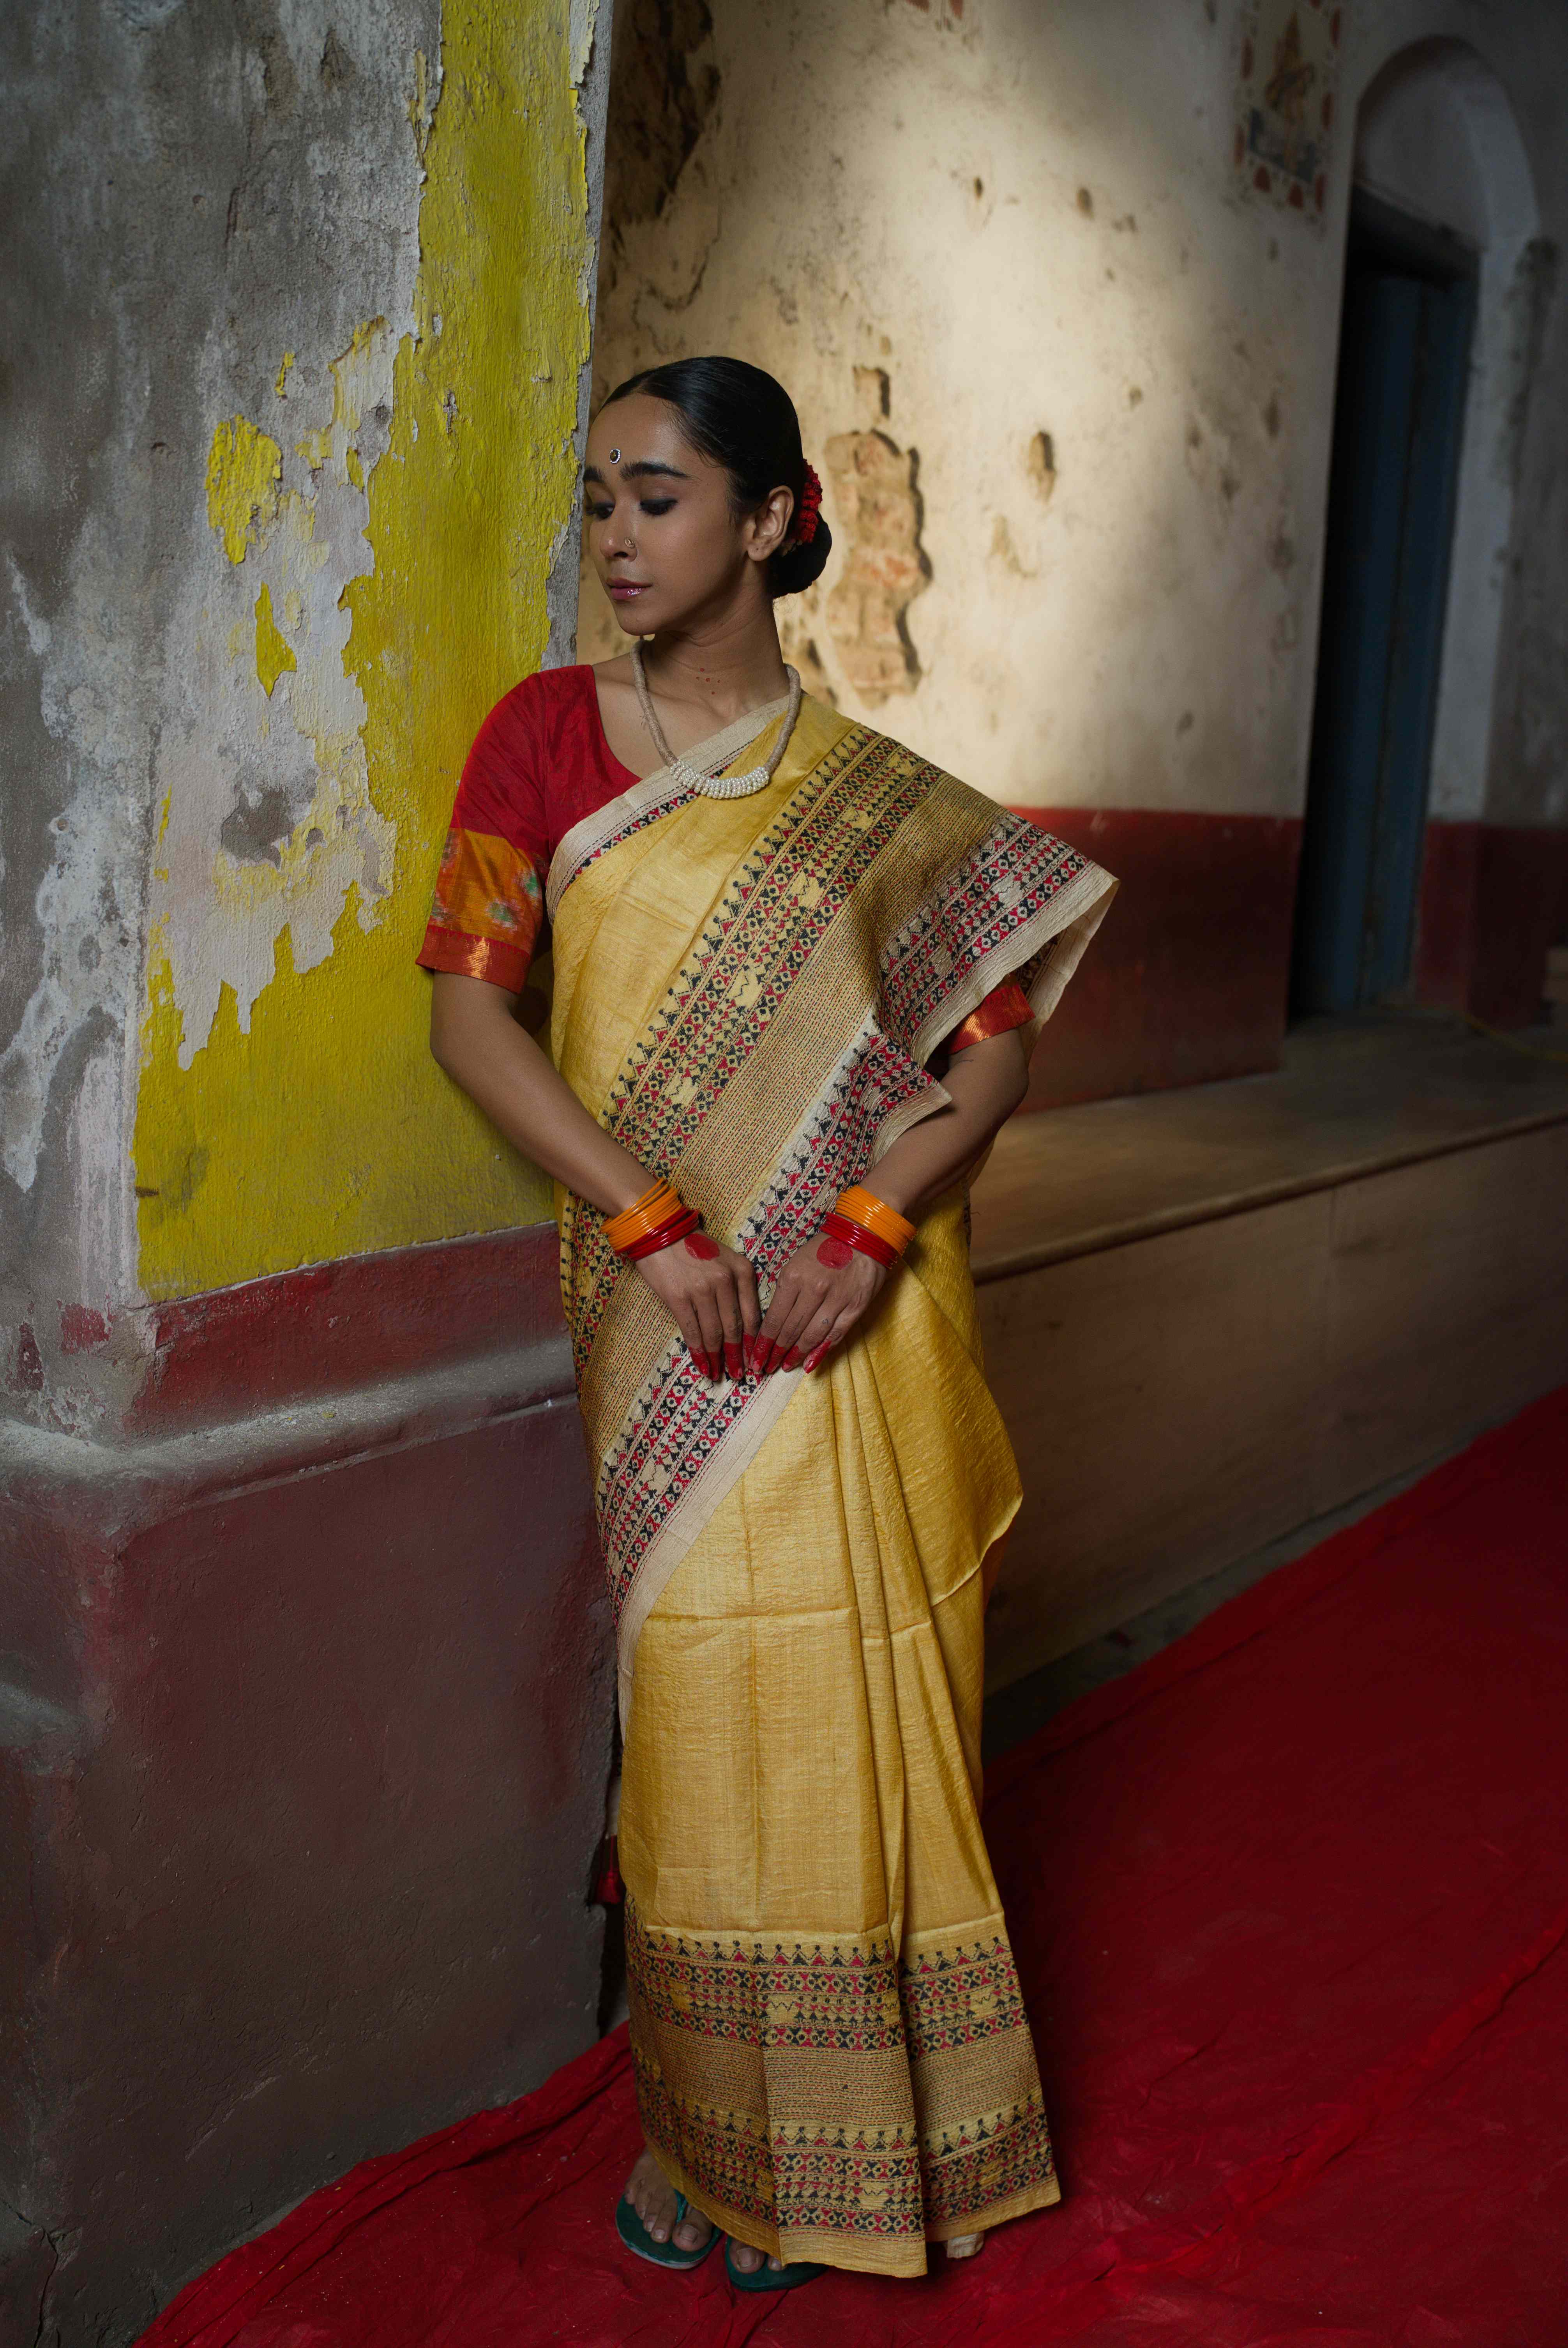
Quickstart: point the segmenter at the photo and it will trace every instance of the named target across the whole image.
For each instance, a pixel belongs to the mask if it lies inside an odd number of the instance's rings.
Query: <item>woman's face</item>
[[[758,594],[766,600],[764,563],[784,541],[793,504],[788,489],[778,489],[756,515],[734,516],[729,474],[692,447],[682,433],[679,413],[664,401],[634,394],[602,411],[589,430],[584,480],[586,543],[595,570],[626,633],[641,636],[706,618],[722,619]]]

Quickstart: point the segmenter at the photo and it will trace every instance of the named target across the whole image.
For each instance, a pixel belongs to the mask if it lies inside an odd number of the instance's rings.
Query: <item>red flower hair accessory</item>
[[[815,535],[823,494],[821,481],[814,468],[808,462],[804,469],[804,482],[795,513],[794,544],[809,545]]]

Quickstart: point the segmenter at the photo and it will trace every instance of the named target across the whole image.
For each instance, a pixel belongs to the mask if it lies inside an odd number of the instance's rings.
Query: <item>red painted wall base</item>
[[[1545,953],[1568,935],[1568,830],[1433,820],[1428,824],[1418,914],[1413,989],[1419,1002],[1452,1007],[1504,1028],[1529,1025],[1541,1018]]]
[[[1286,1023],[1293,918],[1301,826],[1296,819],[1154,810],[1054,808],[1017,810],[1104,864],[1122,883],[1103,924],[1037,1048],[1026,1107],[1032,1109],[1257,1073],[1277,1067]],[[1415,1002],[1467,1012],[1500,1027],[1523,1027],[1540,1018],[1546,949],[1568,938],[1568,830],[1431,821],[1427,831],[1411,989]]]
[[[1036,1052],[1027,1107],[1033,1108],[1229,1077],[1277,1067],[1286,1023],[1291,932],[1301,826],[1296,819],[1154,810],[1053,808],[1019,809],[1116,874],[1122,888]]]

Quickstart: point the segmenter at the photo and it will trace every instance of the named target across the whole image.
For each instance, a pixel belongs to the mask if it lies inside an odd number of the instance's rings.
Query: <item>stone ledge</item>
[[[332,1393],[330,1400],[297,1401],[184,1431],[130,1434],[118,1442],[66,1435],[15,1423],[0,1426],[0,1501],[81,1526],[85,1517],[98,1538],[114,1540],[197,1502],[247,1491],[272,1481],[439,1439],[535,1411],[577,1407],[565,1329],[547,1339]]]
[[[1129,1097],[1014,1120],[1001,1135],[974,1194],[973,1272],[981,1286],[1152,1237],[1242,1214],[1568,1121],[1568,1065],[1484,1038],[1450,1018],[1419,1014],[1371,1014],[1308,1024],[1288,1037],[1280,1072],[1175,1091]],[[1051,1048],[1048,1026],[1040,1054]]]

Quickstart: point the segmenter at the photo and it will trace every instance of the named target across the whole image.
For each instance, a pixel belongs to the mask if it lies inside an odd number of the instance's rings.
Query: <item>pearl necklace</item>
[[[765,765],[732,775],[710,775],[671,752],[655,709],[644,673],[641,641],[633,643],[630,652],[632,674],[640,708],[657,751],[677,780],[692,792],[717,798],[739,798],[757,792],[772,780],[786,749],[799,713],[803,690],[798,672],[785,664],[789,684],[788,705],[778,738]]]

